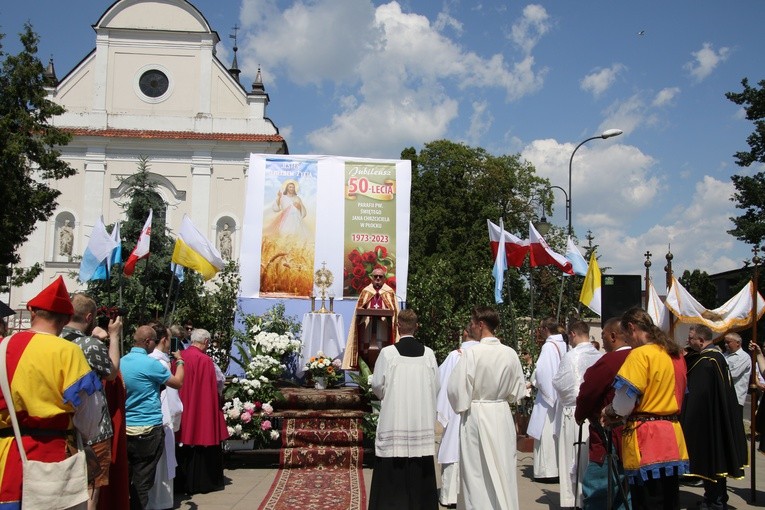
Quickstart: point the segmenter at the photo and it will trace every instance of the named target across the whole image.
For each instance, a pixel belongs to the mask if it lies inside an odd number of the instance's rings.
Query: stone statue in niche
[[[70,257],[72,256],[73,244],[74,239],[73,230],[70,219],[66,219],[59,229],[59,254],[63,256]]]
[[[228,223],[225,223],[222,230],[218,233],[218,247],[222,257],[225,260],[231,260],[232,256],[232,240],[230,228]]]

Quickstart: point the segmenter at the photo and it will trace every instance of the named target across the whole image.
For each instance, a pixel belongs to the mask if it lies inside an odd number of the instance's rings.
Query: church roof
[[[278,134],[221,133],[205,133],[199,132],[177,131],[145,130],[115,129],[98,129],[82,128],[62,127],[63,130],[75,136],[89,136],[123,138],[156,139],[201,140],[219,141],[242,142],[284,142],[284,138]]]

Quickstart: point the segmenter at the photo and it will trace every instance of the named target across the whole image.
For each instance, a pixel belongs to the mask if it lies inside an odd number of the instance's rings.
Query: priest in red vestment
[[[229,437],[223,413],[220,404],[214,362],[206,352],[211,339],[210,333],[203,329],[194,329],[191,334],[191,346],[182,352],[185,365],[185,374],[184,385],[179,391],[183,407],[180,428],[175,438],[179,444],[177,459],[178,464],[175,483],[176,492],[182,491],[188,494],[205,493],[224,489],[223,462],[221,442]]]

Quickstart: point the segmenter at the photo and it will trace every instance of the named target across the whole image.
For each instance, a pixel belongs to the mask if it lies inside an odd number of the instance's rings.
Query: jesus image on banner
[[[285,237],[292,236],[302,239],[308,238],[308,233],[303,221],[307,214],[305,206],[297,193],[299,187],[298,182],[292,179],[287,179],[283,184],[279,191],[272,205],[272,210],[277,214],[270,224],[264,227],[264,235]]]
[[[263,296],[274,297],[306,297],[310,295],[313,285],[315,241],[316,163],[312,161],[306,162],[297,162],[286,160],[267,161],[262,235],[260,291]]]

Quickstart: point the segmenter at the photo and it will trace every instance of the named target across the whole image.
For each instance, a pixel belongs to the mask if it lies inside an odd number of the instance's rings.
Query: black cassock
[[[681,422],[690,458],[690,474],[712,479],[722,476],[737,478],[744,477],[743,467],[748,466],[748,454],[743,421],[740,417],[737,398],[727,363],[721,351],[713,345],[699,352],[686,355],[687,372],[688,376],[687,393],[684,400],[681,417]]]

